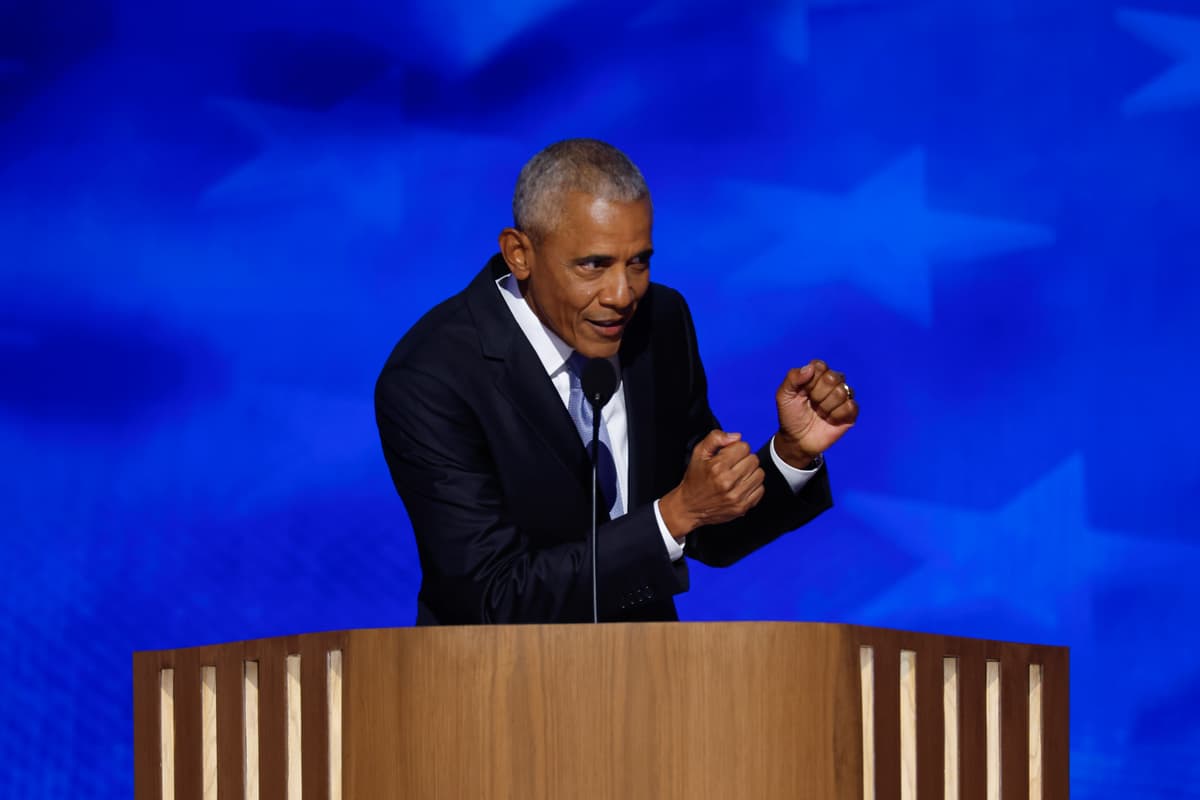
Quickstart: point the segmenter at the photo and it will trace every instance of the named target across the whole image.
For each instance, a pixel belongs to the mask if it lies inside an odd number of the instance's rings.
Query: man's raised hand
[[[830,369],[822,360],[814,360],[803,367],[790,369],[776,395],[780,428],[775,440],[776,453],[790,465],[802,469],[808,467],[815,458],[824,452],[855,424],[860,409],[843,373]]]
[[[726,522],[743,516],[761,500],[764,494],[763,483],[765,475],[757,456],[741,438],[740,434],[713,430],[695,446],[690,463],[680,485],[664,496],[659,503],[659,511],[670,533],[678,540],[700,526]]]

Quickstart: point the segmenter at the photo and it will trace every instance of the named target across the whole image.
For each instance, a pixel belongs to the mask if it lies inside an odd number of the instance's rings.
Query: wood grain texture
[[[200,669],[201,714],[202,790],[203,800],[216,800],[217,796],[218,757],[217,704],[217,681],[215,665],[203,665]]]
[[[334,648],[327,653],[327,675],[326,679],[327,697],[328,767],[329,771],[328,780],[329,800],[343,800],[343,759],[342,740],[343,720],[342,705],[343,695],[342,686],[343,664],[343,652]]]
[[[959,704],[958,657],[943,657],[943,774],[943,800],[959,800],[960,786]]]
[[[1029,654],[1022,646],[1014,646],[1000,654],[1001,674],[1001,698],[1000,707],[1001,729],[1001,762],[1003,793],[1004,800],[1028,800],[1028,766],[1029,754],[1028,731]]]
[[[303,792],[302,770],[303,766],[302,748],[303,744],[302,709],[302,667],[301,656],[297,654],[289,654],[286,658],[285,676],[286,686],[285,698],[286,716],[286,800],[302,800]]]
[[[242,662],[243,667],[241,704],[242,712],[242,794],[243,800],[260,800],[260,733],[259,664],[257,660],[247,659]]]
[[[259,674],[259,728],[260,798],[264,800],[286,800],[287,782],[287,755],[286,656],[288,651],[286,639],[266,640],[257,651],[257,658]]]
[[[954,644],[954,650],[959,657],[960,703],[959,731],[960,735],[960,795],[963,800],[986,800],[987,792],[986,686],[986,659],[984,642],[958,640]]]
[[[945,643],[941,636],[927,635],[916,639],[907,646],[916,653],[917,679],[916,691],[918,736],[917,741],[917,786],[916,797],[926,800],[938,800],[942,799],[944,761],[943,744],[944,724],[942,704],[944,685],[944,655]]]
[[[1042,749],[1043,733],[1042,718],[1043,714],[1042,705],[1043,667],[1039,664],[1029,664],[1029,687],[1028,702],[1029,706],[1028,727],[1029,748],[1028,767],[1029,772],[1028,793],[1028,800],[1043,800],[1043,784]]]
[[[177,656],[174,667],[175,743],[175,800],[201,800],[203,783],[201,736],[202,727],[201,710],[200,670],[201,654],[194,651],[184,651]]]
[[[899,668],[901,647],[893,637],[886,642],[875,647],[876,743],[876,800],[900,800],[900,705]]]
[[[133,757],[135,800],[161,800],[160,744],[160,660],[156,658],[157,653],[136,653],[132,660],[133,692],[133,711],[132,715],[134,732]]]
[[[1043,796],[1055,800],[1069,792],[1069,655],[1067,650],[838,625],[779,623],[652,624],[368,630],[316,634],[134,655],[135,782],[137,800],[160,800],[158,670],[175,669],[176,696],[193,688],[191,705],[176,703],[177,797],[199,797],[203,786],[199,665],[217,664],[218,784],[222,798],[245,777],[242,735],[225,735],[227,713],[241,726],[241,687],[230,712],[226,685],[242,683],[243,659],[259,663],[260,797],[281,800],[286,797],[286,656],[302,655],[301,709],[304,793],[337,799],[329,784],[330,748],[337,748],[330,721],[329,650],[342,651],[342,793],[348,797],[641,798],[812,797],[859,800],[863,793],[863,709],[860,688],[860,647],[875,650],[876,752],[893,774],[878,796],[900,796],[899,652],[912,649],[916,655],[917,795],[934,800],[941,795],[945,716],[940,707],[946,655],[959,658],[960,797],[984,797],[984,664],[987,657],[1018,665],[1021,676],[1035,660],[1043,665]],[[1021,704],[1001,705],[1001,715],[1018,718],[1027,739],[1028,690],[1022,683]],[[316,731],[318,756],[311,756],[309,734]]]
[[[1036,658],[1043,664],[1043,719],[1044,737],[1043,741],[1044,797],[1048,800],[1064,800],[1069,797],[1070,785],[1070,688],[1069,684],[1070,662],[1069,651],[1065,648],[1043,648]]]
[[[900,800],[917,800],[917,758],[918,736],[917,711],[917,652],[903,648],[900,652],[900,667],[897,679],[899,683],[900,757]]]
[[[506,627],[429,631],[422,648],[411,647],[402,632],[364,632],[351,638],[346,656],[346,791],[349,796],[596,798],[857,797],[859,783],[835,785],[835,694],[858,697],[852,679],[833,658],[835,630],[825,626],[647,624],[524,628]],[[375,732],[366,741],[357,735],[366,729]],[[845,720],[857,727],[857,714]]]
[[[875,758],[875,686],[874,649],[868,646],[861,646],[859,650],[860,654],[860,686],[862,713],[862,723],[860,727],[862,739],[862,772],[863,800],[875,800],[876,779]]]
[[[328,723],[326,678],[327,670],[327,654],[323,651],[307,646],[305,642],[299,641],[296,648],[301,652],[302,680],[302,766],[303,794],[304,800],[328,800]]]
[[[175,760],[175,703],[174,668],[164,668],[159,673],[159,685],[160,689],[159,702],[159,776],[160,794],[163,800],[174,800],[176,775]]]
[[[1001,800],[1001,793],[1003,786],[1003,774],[1001,768],[1001,712],[1000,708],[1002,691],[1000,661],[989,659],[986,663],[985,673],[986,743],[986,774],[987,800]]]
[[[242,797],[243,767],[242,689],[243,669],[240,651],[237,647],[225,647],[215,652],[217,708],[217,797],[226,800]]]

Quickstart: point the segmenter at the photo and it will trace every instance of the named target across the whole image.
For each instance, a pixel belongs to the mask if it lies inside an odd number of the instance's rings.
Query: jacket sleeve
[[[537,547],[517,525],[506,503],[486,432],[477,414],[455,389],[442,379],[407,367],[388,365],[376,384],[376,416],[383,449],[392,477],[409,514],[417,542],[423,573],[422,600],[443,624],[591,621],[592,611],[592,577],[586,513],[571,515],[579,529],[565,531],[562,543]],[[683,567],[672,564],[661,539],[652,507],[646,506],[602,525],[597,537],[598,603],[601,620],[637,618],[636,609],[643,611],[684,588],[678,576]]]
[[[729,566],[786,533],[802,526],[833,505],[827,471],[825,466],[798,492],[793,492],[770,458],[769,441],[756,452],[765,474],[763,498],[756,507],[742,517],[723,524],[698,528],[688,535],[684,555],[711,566]],[[687,418],[690,433],[683,459],[687,462],[695,445],[712,430],[720,426],[708,403],[706,376],[699,354],[694,325],[686,304],[680,295],[685,348],[689,364],[687,378],[688,389]]]

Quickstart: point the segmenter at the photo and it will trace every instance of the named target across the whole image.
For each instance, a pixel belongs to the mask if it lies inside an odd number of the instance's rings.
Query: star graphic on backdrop
[[[1123,104],[1123,110],[1129,114],[1175,109],[1200,102],[1200,18],[1121,8],[1116,14],[1118,22],[1133,34],[1176,60],[1175,65],[1127,98]]]
[[[215,107],[232,117],[259,140],[263,151],[208,188],[203,199],[211,206],[250,204],[263,207],[294,208],[297,203],[313,202],[340,219],[343,225],[351,221],[393,232],[402,224],[407,185],[413,185],[415,175],[427,175],[432,168],[429,153],[470,154],[470,159],[454,158],[455,169],[464,161],[480,164],[502,144],[483,136],[428,130],[405,124],[396,114],[359,106],[352,101],[325,112],[298,111],[233,99],[214,100]]]
[[[875,598],[864,611],[867,618],[883,622],[923,611],[948,612],[982,606],[1001,606],[1048,631],[1083,631],[1091,628],[1090,608],[1094,587],[1115,576],[1161,575],[1165,568],[1200,559],[1200,548],[1178,544],[1149,542],[1094,528],[1087,520],[1083,459],[1077,455],[1065,460],[998,510],[974,510],[858,492],[847,492],[840,505],[883,533],[921,560],[915,570]]]
[[[932,313],[932,263],[936,261],[969,261],[1051,244],[1055,238],[1053,230],[1044,226],[930,208],[926,196],[924,151],[918,149],[900,158],[847,194],[834,195],[758,184],[732,186],[734,209],[744,224],[775,244],[745,268],[732,274],[729,280],[742,287],[779,288],[847,281],[865,290],[889,307],[920,324],[930,325]]]
[[[524,0],[517,2],[460,3],[457,10],[447,8],[444,0],[423,0],[408,9],[408,15],[417,14],[423,17],[427,35],[441,41],[443,47],[459,59],[462,66],[473,68],[478,66],[523,32],[548,16],[572,4],[576,0]]]

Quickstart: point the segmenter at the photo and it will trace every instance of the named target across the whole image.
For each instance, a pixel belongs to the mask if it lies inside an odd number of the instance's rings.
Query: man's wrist
[[[773,437],[772,444],[776,454],[789,466],[801,470],[812,469],[814,463],[819,458],[820,453],[811,454],[804,451],[800,446],[781,431]]]
[[[677,487],[662,497],[659,502],[658,509],[664,524],[674,539],[681,540],[697,527],[690,515],[686,513]]]

